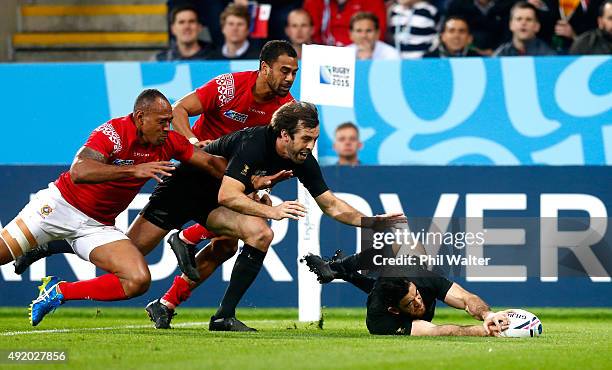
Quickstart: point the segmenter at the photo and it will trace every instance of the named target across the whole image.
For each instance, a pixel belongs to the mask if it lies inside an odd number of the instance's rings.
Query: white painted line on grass
[[[77,328],[63,329],[51,329],[35,330],[37,329],[20,331],[0,332],[0,336],[15,336],[19,335],[42,334],[67,333],[77,332],[100,331],[128,329],[135,329],[152,328],[153,323],[145,325],[128,325],[108,327]],[[187,327],[208,326],[209,322],[186,322],[173,324],[172,327]],[[259,323],[282,322],[282,320],[249,320],[250,323]]]

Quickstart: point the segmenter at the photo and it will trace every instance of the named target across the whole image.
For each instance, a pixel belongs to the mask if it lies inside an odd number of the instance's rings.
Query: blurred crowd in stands
[[[303,44],[323,44],[354,48],[358,59],[411,59],[427,57],[496,56],[587,54],[612,54],[612,0],[394,0],[262,0],[258,1],[236,0],[168,0],[171,46],[155,56],[155,60],[238,59],[257,59],[260,47],[269,39],[288,39],[300,55]]]

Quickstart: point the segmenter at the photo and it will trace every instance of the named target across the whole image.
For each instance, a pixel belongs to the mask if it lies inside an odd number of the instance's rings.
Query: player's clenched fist
[[[133,176],[136,178],[152,178],[159,182],[162,182],[162,176],[171,176],[170,172],[174,170],[175,168],[172,162],[168,161],[161,161],[157,162],[149,162],[136,165],[133,170]]]
[[[296,201],[286,201],[275,207],[273,207],[273,213],[270,218],[277,220],[281,220],[285,218],[289,218],[297,220],[301,217],[305,216],[307,212],[305,207],[300,203]]]

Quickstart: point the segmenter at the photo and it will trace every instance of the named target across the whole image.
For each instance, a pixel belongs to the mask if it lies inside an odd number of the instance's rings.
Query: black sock
[[[360,270],[366,270],[373,269],[373,262],[374,256],[382,253],[382,251],[378,249],[372,248],[367,249],[367,250],[348,256],[339,259],[330,263],[330,267],[335,271],[343,273],[350,274],[356,272]]]
[[[241,252],[238,256],[232,272],[230,281],[219,308],[215,314],[215,318],[227,318],[234,317],[236,307],[247,290],[253,282],[261,269],[266,253],[259,250],[251,246],[245,244]]]
[[[49,255],[66,253],[70,253],[74,254],[74,252],[71,246],[64,240],[55,240],[47,243],[48,247],[47,248]]]
[[[376,279],[367,276],[356,272],[347,275],[342,279],[352,284],[361,290],[368,294],[370,293],[374,286]]]

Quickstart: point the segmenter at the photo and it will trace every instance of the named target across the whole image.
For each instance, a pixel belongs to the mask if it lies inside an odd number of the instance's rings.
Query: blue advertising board
[[[476,209],[492,209],[496,216],[538,217],[549,212],[543,201],[554,196],[554,209],[586,212],[589,217],[607,217],[612,191],[608,185],[612,180],[612,171],[607,167],[507,166],[367,166],[351,168],[333,166],[324,168],[324,176],[332,190],[366,214],[376,214],[401,209],[410,217],[430,217],[443,211],[444,216],[465,217]],[[600,245],[594,256],[605,267],[607,279],[600,274],[596,280],[585,275],[581,277],[561,277],[556,281],[542,281],[539,270],[529,271],[524,282],[473,282],[461,278],[457,281],[482,296],[491,304],[498,306],[612,306],[612,289],[609,245]],[[275,238],[260,275],[242,302],[242,306],[297,306],[297,225],[295,221],[274,221]],[[0,269],[0,305],[26,305],[36,294],[37,279],[47,274],[56,274],[67,280],[91,278],[96,274],[94,267],[74,256],[53,256],[45,261],[39,262],[21,277],[14,275],[10,263]],[[2,206],[0,220],[4,224],[11,220],[29,199],[29,195],[44,187],[67,166],[2,166],[0,170]],[[166,291],[177,271],[171,250],[160,246],[148,257],[154,282],[147,294],[132,300],[111,303],[115,305],[142,305]],[[336,222],[324,216],[319,228],[321,253],[330,257],[337,248],[350,253],[356,251],[358,242],[356,229]],[[231,262],[218,271],[191,296],[188,306],[216,306],[226,287],[231,267]],[[365,301],[365,294],[346,283],[332,283],[323,288],[322,304],[328,306],[361,306]],[[123,229],[145,203],[153,184],[149,183],[130,208],[127,219],[120,217],[117,225]],[[290,180],[275,187],[273,195],[283,200],[296,199],[296,180]],[[538,243],[516,246],[518,252],[524,249],[541,248]],[[510,208],[502,197],[511,197],[517,201]],[[589,209],[588,204],[599,206],[598,214]],[[538,235],[527,235],[527,240],[538,240]],[[576,199],[585,200],[580,206],[576,208]],[[480,195],[478,204],[473,200]]]

